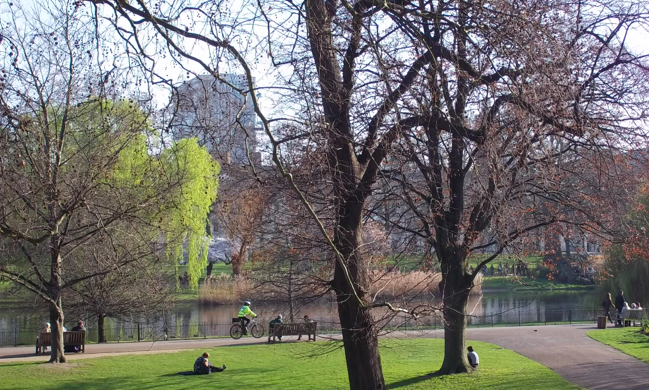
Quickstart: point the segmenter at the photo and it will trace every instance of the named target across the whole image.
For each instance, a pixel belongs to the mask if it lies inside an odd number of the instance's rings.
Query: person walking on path
[[[227,366],[218,367],[212,366],[208,359],[209,359],[209,353],[205,352],[200,357],[196,359],[193,369],[194,373],[199,374],[209,374],[213,372],[221,372],[225,370]]]
[[[612,306],[614,310],[615,308],[614,304],[613,306],[612,298],[610,293],[607,293],[603,302],[603,307],[605,311],[605,316],[608,317],[609,321],[613,324],[614,322],[611,317],[610,311]]]
[[[620,290],[615,300],[615,307],[617,310],[618,315],[617,320],[617,324],[621,326],[622,324],[621,316],[622,314],[622,310],[625,306],[625,303],[624,294],[623,290]]]

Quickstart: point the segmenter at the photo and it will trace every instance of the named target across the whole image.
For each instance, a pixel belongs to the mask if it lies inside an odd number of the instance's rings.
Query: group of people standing
[[[607,294],[602,304],[606,315],[611,323],[621,326],[623,325],[622,321],[627,310],[642,310],[641,303],[633,303],[629,304],[625,299],[623,290],[620,290],[613,304],[611,293]],[[615,309],[617,314],[616,317],[616,321],[613,320],[611,316],[611,309]]]

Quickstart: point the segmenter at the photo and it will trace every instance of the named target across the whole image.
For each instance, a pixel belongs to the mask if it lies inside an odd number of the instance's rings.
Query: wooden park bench
[[[282,336],[297,335],[299,341],[303,335],[308,335],[308,341],[313,340],[314,342],[316,338],[317,328],[317,322],[313,321],[313,322],[290,323],[274,324],[269,325],[269,334],[268,341],[270,344],[272,336],[272,342],[276,342],[275,341],[276,336]]]
[[[628,309],[624,314],[624,326],[631,326],[631,321],[633,321],[633,326],[636,326],[636,321],[638,321],[641,325],[644,318],[644,310],[642,309]]]
[[[64,346],[79,346],[81,352],[85,353],[85,331],[70,331],[66,332],[63,332]],[[46,347],[51,347],[51,333],[44,333],[46,332],[40,334],[39,338],[37,338],[36,345],[36,354],[44,354]]]

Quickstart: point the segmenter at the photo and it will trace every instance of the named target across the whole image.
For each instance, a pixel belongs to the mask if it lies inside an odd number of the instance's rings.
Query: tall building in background
[[[248,144],[248,150],[254,163],[260,163],[260,155],[257,151],[257,118],[249,94],[243,94],[235,90],[248,91],[248,87],[245,75],[226,74],[221,76],[227,83],[217,80],[210,75],[198,76],[180,85],[175,92],[175,107],[171,107],[172,121],[172,132],[174,140],[192,137],[198,138],[200,144],[206,146],[214,158],[223,164],[248,165],[248,158],[246,152],[246,139]]]

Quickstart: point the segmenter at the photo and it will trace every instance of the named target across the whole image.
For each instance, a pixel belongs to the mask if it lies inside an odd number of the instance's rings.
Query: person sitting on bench
[[[79,353],[81,350],[79,346],[74,345],[72,346],[64,346],[64,352],[70,352]],[[72,331],[83,331],[87,330],[85,328],[82,320],[78,320],[77,325],[72,328]]]
[[[213,372],[221,372],[225,370],[227,366],[218,367],[212,366],[208,359],[209,359],[209,353],[205,352],[198,358],[196,360],[194,364],[193,370],[195,374],[209,374]]]
[[[279,314],[274,320],[270,321],[269,325],[269,329],[274,329],[275,332],[279,326],[279,325],[283,323],[283,319],[282,314]],[[280,341],[282,340],[282,336],[280,332],[277,336]],[[269,336],[269,341],[270,339],[270,334]]]
[[[49,322],[46,322],[43,331],[42,329],[42,333],[51,333],[51,326]],[[46,352],[49,347],[45,345],[43,347],[42,345],[43,351],[44,352]],[[37,342],[35,343],[39,344],[39,342],[40,336],[37,337]]]

